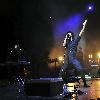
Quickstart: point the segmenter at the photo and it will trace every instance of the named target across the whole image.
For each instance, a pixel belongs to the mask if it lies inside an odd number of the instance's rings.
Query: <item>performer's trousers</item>
[[[79,70],[82,80],[83,78],[84,84],[85,85],[86,85],[85,74],[83,68],[82,70],[82,65],[81,65],[79,60],[76,59],[78,58],[72,58],[74,59],[69,59],[69,61],[65,59],[64,64],[61,68],[60,70],[59,77],[63,77],[61,76],[67,71],[65,70],[69,67],[68,66],[70,62],[77,70],[78,72]]]

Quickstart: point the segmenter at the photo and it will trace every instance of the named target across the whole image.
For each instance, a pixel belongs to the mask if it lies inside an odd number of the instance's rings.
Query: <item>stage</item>
[[[40,96],[30,96],[23,94],[18,95],[16,90],[16,86],[14,85],[9,85],[5,87],[0,87],[0,100],[100,100],[100,79],[99,78],[95,79],[87,80],[87,83],[91,86],[86,88],[82,87],[81,86],[80,90],[84,91],[86,94],[75,96],[74,98],[70,97],[70,98],[63,99],[62,96],[59,95],[59,94],[55,96],[50,97]],[[35,93],[35,90],[34,91]]]
[[[10,87],[10,85],[6,87],[0,87],[0,100],[66,100],[62,98],[63,97],[59,95],[59,94],[55,96],[50,97],[40,96],[28,96],[24,94],[17,95],[16,88],[16,86],[15,85],[11,85]],[[87,94],[80,95],[73,97],[65,98],[68,100],[74,100],[72,99],[77,100],[100,100],[100,86],[99,82],[100,84],[100,79],[93,79],[88,81],[87,79],[87,83],[91,86],[86,88],[83,87],[79,88],[81,90],[85,92]],[[43,91],[41,92],[44,92],[44,88]],[[36,91],[34,90],[33,90],[34,92]]]

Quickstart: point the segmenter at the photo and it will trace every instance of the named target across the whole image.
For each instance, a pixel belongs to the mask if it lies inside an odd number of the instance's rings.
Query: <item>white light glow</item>
[[[83,24],[83,27],[81,31],[80,32],[79,36],[81,36],[84,31],[87,21],[86,19]]]

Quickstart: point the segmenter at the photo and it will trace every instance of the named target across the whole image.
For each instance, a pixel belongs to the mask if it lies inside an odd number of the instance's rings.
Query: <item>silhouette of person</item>
[[[84,74],[81,63],[80,62],[77,58],[76,55],[77,51],[77,47],[79,42],[81,38],[81,36],[84,31],[84,30],[87,20],[85,20],[84,24],[83,22],[83,27],[80,33],[75,35],[72,31],[68,31],[65,38],[63,45],[65,48],[65,52],[66,50],[65,55],[66,53],[67,57],[65,57],[63,66],[62,66],[60,70],[59,77],[63,77],[62,76],[65,72],[67,68],[69,65],[70,64],[72,64],[80,73],[81,71],[81,76],[84,82],[84,85],[86,85],[86,81],[84,75]]]
[[[69,63],[73,64],[76,68],[76,69],[80,71],[81,69],[82,71],[82,67],[76,56],[77,51],[77,47],[78,43],[80,40],[81,36],[77,35],[75,39],[74,34],[74,33],[70,31],[68,31],[66,37],[64,41],[66,42],[64,43],[63,44],[63,45],[65,48],[67,56],[64,60],[64,64],[61,69],[60,72],[61,73],[63,73],[66,69],[67,68]]]

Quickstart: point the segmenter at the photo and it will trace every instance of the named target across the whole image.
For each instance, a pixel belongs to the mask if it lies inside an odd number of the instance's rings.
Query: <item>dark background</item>
[[[45,59],[47,59],[49,53],[52,47],[53,47],[53,43],[54,39],[52,29],[52,25],[49,17],[51,16],[55,17],[55,20],[61,18],[68,16],[78,11],[83,11],[84,13],[87,4],[92,2],[89,1],[91,0],[2,0],[4,1],[0,1],[0,62],[2,63],[6,61],[8,50],[16,44],[18,44],[24,49],[31,60],[32,64],[33,64],[34,68],[38,69],[37,66],[42,66],[47,66]],[[99,40],[100,34],[100,30],[99,26],[100,22],[100,16],[99,9],[100,11],[99,3],[100,1],[99,0],[95,0],[94,2],[93,0],[94,7],[94,11],[90,14],[88,16],[88,25],[86,30],[88,34],[87,33],[86,37],[87,52],[89,52],[88,49],[91,48],[95,49],[100,50],[100,45],[99,47],[100,42],[100,38]],[[43,69],[43,67],[42,68],[40,67],[40,69]]]

